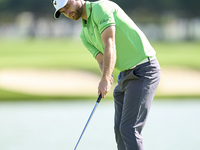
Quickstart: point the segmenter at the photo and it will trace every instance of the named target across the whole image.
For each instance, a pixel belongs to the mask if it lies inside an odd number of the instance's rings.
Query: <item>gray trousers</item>
[[[160,79],[160,67],[157,59],[155,59],[137,66],[133,69],[127,70],[119,73],[118,80],[118,84],[115,89],[113,94],[114,98],[115,106],[115,134],[118,150],[143,150],[143,142],[141,132],[143,128],[147,118],[150,108],[152,102]]]

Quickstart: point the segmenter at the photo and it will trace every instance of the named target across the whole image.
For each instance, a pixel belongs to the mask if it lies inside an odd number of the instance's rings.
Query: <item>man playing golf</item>
[[[154,95],[160,79],[160,69],[159,64],[155,56],[156,53],[144,34],[118,5],[113,2],[104,0],[104,1],[91,2],[80,0],[53,0],[53,4],[56,9],[54,16],[59,19],[60,14],[63,14],[67,17],[73,20],[79,20],[81,17],[82,23],[82,30],[80,36],[83,43],[97,61],[102,74],[101,80],[98,87],[98,94],[104,98],[110,90],[113,80],[112,75],[114,68],[118,69],[120,72],[118,78],[118,84],[115,88],[114,92],[115,112],[115,134],[118,150],[143,150],[142,136],[141,133],[147,118]]]

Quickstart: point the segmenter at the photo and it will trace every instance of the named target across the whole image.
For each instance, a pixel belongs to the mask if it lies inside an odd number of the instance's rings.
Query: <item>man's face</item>
[[[68,3],[63,7],[59,10],[60,13],[65,15],[67,17],[74,20],[79,20],[77,19],[81,18],[83,10],[83,6],[81,2],[76,0],[68,0]]]

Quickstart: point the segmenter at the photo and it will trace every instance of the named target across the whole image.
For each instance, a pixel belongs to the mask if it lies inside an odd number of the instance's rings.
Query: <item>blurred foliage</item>
[[[119,5],[130,15],[130,14],[136,16],[136,19],[142,17],[157,17],[162,15],[173,14],[176,16],[181,17],[191,18],[192,17],[196,17],[200,16],[199,5],[200,7],[200,1],[196,0],[161,0],[163,1],[157,0],[133,0],[135,1],[129,0],[112,0],[114,1]],[[52,15],[54,11],[54,9],[52,5],[51,0],[43,0],[45,1],[37,0],[16,0],[18,1],[12,0],[0,0],[0,8],[1,12],[0,14],[0,18],[6,20],[12,20],[14,16],[15,17],[17,13],[24,12],[32,12],[34,13],[36,17],[47,17],[52,18]],[[93,1],[95,0],[90,0]]]
[[[135,1],[129,0],[115,0],[121,7],[128,11],[133,11],[138,10],[136,11],[142,12],[142,11],[146,12],[146,15],[148,15],[148,13],[154,13],[162,15],[164,13],[174,13],[174,14],[183,16],[188,17],[195,17],[200,15],[199,7],[200,3],[200,1],[196,0],[189,0],[191,1],[185,0],[133,0]]]

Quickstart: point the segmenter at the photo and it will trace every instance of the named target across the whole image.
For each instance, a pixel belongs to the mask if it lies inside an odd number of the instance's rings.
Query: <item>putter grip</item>
[[[98,103],[101,101],[102,95],[100,94],[97,100]]]

